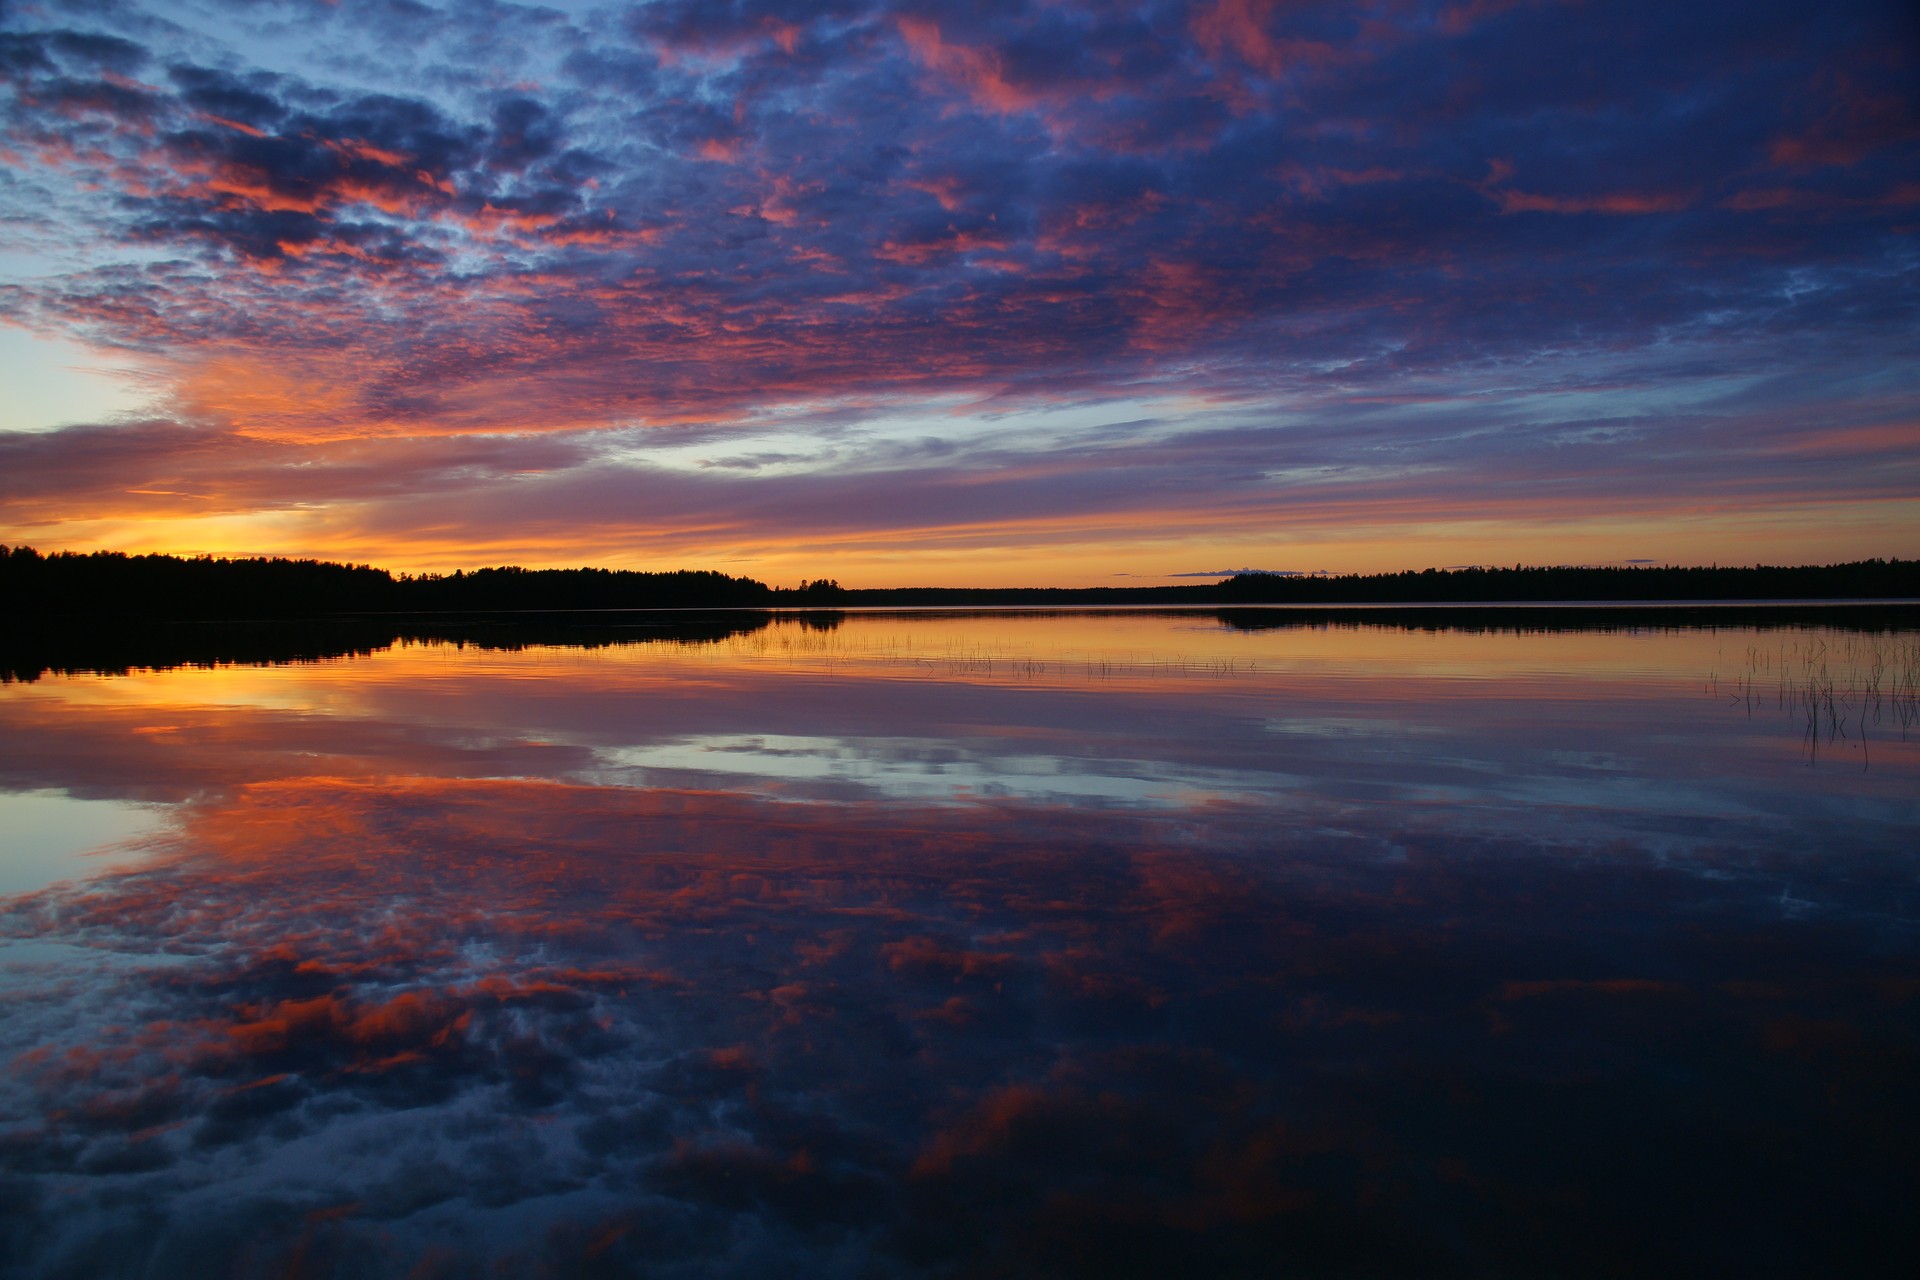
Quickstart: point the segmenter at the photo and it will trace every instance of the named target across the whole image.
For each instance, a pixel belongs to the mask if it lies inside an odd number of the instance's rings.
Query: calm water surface
[[[406,644],[305,664],[48,676],[0,687],[0,1273],[22,1276],[330,1276],[1907,1275],[1920,1257],[1920,723],[1920,632],[1807,625],[1549,631],[1290,624],[1286,613],[792,616],[599,647]]]

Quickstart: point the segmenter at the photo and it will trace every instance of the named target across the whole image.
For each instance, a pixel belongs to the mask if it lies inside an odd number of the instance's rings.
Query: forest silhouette
[[[1870,630],[1911,623],[1920,591],[1920,562],[1896,560],[1801,568],[1447,570],[1339,577],[1239,574],[1218,583],[1134,588],[848,589],[827,578],[784,589],[711,571],[654,572],[496,567],[447,575],[397,575],[370,566],[290,559],[221,559],[111,553],[53,553],[0,546],[0,683],[77,673],[122,674],[137,669],[300,662],[369,654],[399,643],[438,643],[512,650],[538,645],[589,647],[659,643],[713,643],[765,628],[782,618],[813,629],[833,629],[849,607],[1035,609],[1211,608],[1217,624],[1241,631],[1291,626],[1386,626],[1425,630],[1534,631],[1710,626],[1788,626],[1818,615],[1823,625]]]
[[[1920,597],[1920,560],[1878,559],[1820,566],[1610,567],[1555,566],[1475,567],[1351,575],[1294,575],[1242,572],[1216,583],[1096,588],[844,588],[834,579],[816,579],[789,589],[709,570],[658,572],[596,568],[538,569],[504,566],[445,574],[395,574],[369,565],[286,558],[218,558],[108,552],[43,554],[31,547],[0,547],[0,591],[16,624],[41,619],[127,617],[160,620],[281,620],[377,614],[654,609],[994,606],[1517,603],[1655,601],[1902,599]]]

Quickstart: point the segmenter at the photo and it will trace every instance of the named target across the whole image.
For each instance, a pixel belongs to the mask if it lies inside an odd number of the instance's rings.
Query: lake
[[[20,663],[0,690],[0,1274],[24,1276],[1243,1276],[1910,1275],[1920,1251],[1920,628],[1911,612],[1318,610],[611,615],[582,623],[493,620],[307,642],[171,638],[161,658]]]

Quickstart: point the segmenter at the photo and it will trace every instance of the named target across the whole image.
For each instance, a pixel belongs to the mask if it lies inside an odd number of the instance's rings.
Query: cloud
[[[890,404],[914,412],[953,396],[1024,408],[1158,398],[1273,410],[1418,401],[1522,417],[1528,397],[1575,380],[1610,384],[1613,417],[1670,384],[1660,365],[1710,366],[1724,377],[1824,377],[1833,351],[1888,368],[1910,363],[1911,261],[1902,236],[1918,132],[1890,6],[1862,2],[1822,16],[1770,5],[1728,25],[1710,10],[1677,19],[1632,0],[1562,10],[1525,4],[1382,12],[1363,24],[1344,6],[1230,2],[1136,10],[1102,5],[652,5],[624,17],[493,8],[431,22],[401,6],[233,9],[228,29],[190,33],[157,20],[38,29],[22,14],[6,20],[8,170],[0,207],[45,267],[0,284],[0,309],[18,322],[148,358],[170,382],[165,412],[203,428],[282,443],[727,426]],[[1696,447],[1683,430],[1624,473],[1636,485],[1673,483],[1663,456]],[[1741,455],[1706,450],[1679,474],[1762,479]],[[1032,487],[1022,514],[1037,521],[1074,494]],[[1427,446],[1417,411],[1390,432],[1398,451]],[[484,37],[499,74],[478,79],[464,69]],[[1584,477],[1568,453],[1544,473],[1576,487]],[[378,66],[382,91],[348,68]]]
[[[716,542],[746,556],[814,546],[823,553],[904,536],[923,546],[989,547],[1128,538],[1147,528],[1177,529],[1224,544],[1252,527],[1291,537],[1477,520],[1493,512],[1543,528],[1569,520],[1646,522],[1693,503],[1764,522],[1784,507],[1904,502],[1917,484],[1904,375],[1835,351],[1820,376],[1730,377],[1723,368],[1628,364],[1594,372],[1591,383],[1536,389],[1517,403],[1479,399],[1459,404],[1442,386],[1395,404],[1303,396],[1284,412],[1222,406],[1202,414],[1165,405],[1165,417],[1080,410],[1072,415],[952,413],[953,438],[904,439],[892,422],[806,423],[702,424],[671,432],[640,430],[289,440],[157,419],[0,437],[15,540],[52,547],[85,511],[102,521],[286,515],[300,521],[297,550],[324,549],[352,533],[351,560],[387,558],[377,547],[411,546],[414,566],[452,567],[506,558],[579,560],[645,544],[657,568],[700,557]],[[245,391],[264,416],[299,393],[248,382]],[[235,395],[236,375],[208,370],[206,396]],[[1662,387],[1622,414],[1614,387]],[[1582,562],[1620,558],[1597,548],[1553,553]],[[1692,465],[1701,456],[1724,461],[1714,472]],[[1492,554],[1434,558],[1478,563]]]
[[[1276,576],[1300,576],[1303,571],[1248,568],[1243,568],[1214,571],[1184,572],[1164,575],[1175,578],[1222,578],[1242,574],[1262,574]]]

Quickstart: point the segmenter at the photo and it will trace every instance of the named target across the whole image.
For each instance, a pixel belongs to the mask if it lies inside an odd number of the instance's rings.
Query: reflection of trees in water
[[[1861,750],[1863,768],[1871,764],[1870,738],[1877,733],[1891,735],[1904,743],[1920,721],[1920,636],[1912,633],[1854,633],[1825,631],[1786,638],[1771,648],[1749,643],[1740,659],[1745,669],[1724,678],[1717,669],[1709,675],[1708,690],[1747,708],[1749,715],[1769,703],[1790,714],[1801,726],[1803,746],[1810,762],[1844,742]]]
[[[87,621],[0,634],[0,683],[29,682],[46,675],[124,675],[134,671],[194,667],[286,665],[368,655],[413,643],[506,651],[548,646],[588,649],[651,644],[711,645],[768,627],[778,615],[768,611],[594,611],[578,613],[441,615],[433,617],[220,623],[160,622],[133,628]],[[822,630],[837,625],[838,614],[800,614],[804,626]]]
[[[1733,627],[1761,630],[1796,630],[1815,625],[1827,630],[1875,632],[1911,628],[1920,622],[1920,610],[1905,604],[1862,603],[1642,604],[1521,604],[1285,606],[1227,608],[1211,611],[1222,627],[1238,632],[1310,628],[1322,630],[1395,630],[1411,632],[1524,635],[1568,633],[1629,633],[1715,630]]]

